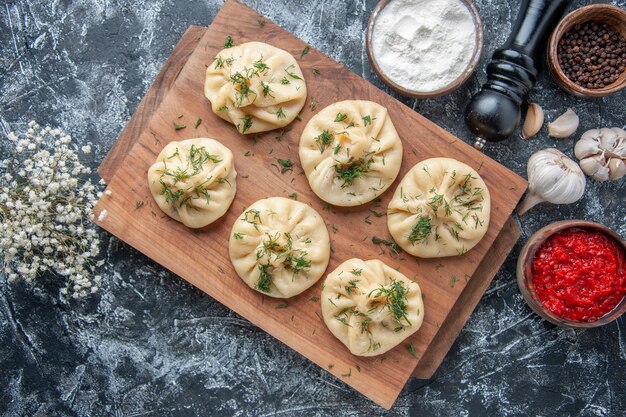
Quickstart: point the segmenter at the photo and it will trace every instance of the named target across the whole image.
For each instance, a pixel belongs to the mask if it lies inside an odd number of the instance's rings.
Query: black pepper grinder
[[[473,97],[466,110],[465,119],[470,130],[477,137],[474,146],[481,150],[486,142],[498,142],[508,137],[516,130],[521,118],[521,106],[536,82],[539,59],[549,36],[562,16],[567,4],[567,0],[522,0],[519,13],[511,34],[505,44],[494,52],[491,61],[487,67],[487,81]]]

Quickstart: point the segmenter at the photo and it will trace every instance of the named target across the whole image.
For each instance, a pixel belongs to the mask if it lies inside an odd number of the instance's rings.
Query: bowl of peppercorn
[[[626,87],[626,10],[609,4],[593,4],[576,9],[568,14],[559,24],[551,35],[548,50],[548,61],[549,67],[557,83],[567,92],[578,97],[592,98],[605,96],[619,91]]]

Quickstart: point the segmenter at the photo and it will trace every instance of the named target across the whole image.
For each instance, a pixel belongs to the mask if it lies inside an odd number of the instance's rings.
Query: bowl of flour
[[[479,61],[483,46],[483,28],[480,16],[471,0],[382,0],[375,7],[370,17],[366,34],[366,43],[368,56],[375,72],[389,87],[406,96],[423,99],[435,97],[449,93],[459,87],[471,76]]]

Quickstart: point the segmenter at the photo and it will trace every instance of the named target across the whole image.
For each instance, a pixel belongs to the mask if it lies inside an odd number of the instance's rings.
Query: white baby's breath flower
[[[104,210],[102,210],[98,216],[98,221],[102,221],[107,215],[108,214],[106,209]]]
[[[29,123],[27,131],[20,135],[9,133],[6,138],[14,145],[13,156],[0,162],[0,251],[1,267],[10,283],[18,279],[35,283],[37,276],[48,270],[67,278],[60,295],[78,298],[97,291],[101,278],[94,276],[97,261],[93,259],[99,252],[100,243],[93,225],[84,219],[93,218],[93,208],[97,200],[98,189],[85,176],[92,171],[80,163],[77,152],[70,147],[71,137],[59,129],[42,128],[34,121]],[[84,154],[91,152],[91,147],[87,145],[81,148]],[[98,218],[107,216],[104,209]]]

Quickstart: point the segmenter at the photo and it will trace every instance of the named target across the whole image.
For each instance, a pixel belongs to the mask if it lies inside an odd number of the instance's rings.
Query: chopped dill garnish
[[[302,59],[305,55],[309,53],[310,48],[309,45],[306,45],[303,49],[301,53],[301,54],[300,58]]]
[[[341,122],[343,121],[347,118],[347,114],[343,113],[337,113],[336,117],[334,121],[335,122]]]
[[[408,237],[409,242],[413,244],[417,242],[421,243],[426,241],[432,230],[431,221],[430,217],[421,217],[416,224],[414,224]]]
[[[361,281],[357,279],[354,279],[349,281],[347,286],[345,286],[345,291],[347,295],[351,294],[353,290],[357,289],[357,288],[356,284]]]
[[[297,200],[297,196],[298,197],[296,192],[294,192],[290,194],[289,193],[288,197],[294,200]]]
[[[351,368],[349,368],[349,372],[341,375],[344,377],[350,377],[351,375]]]
[[[372,243],[377,244],[383,244],[388,246],[395,254],[399,254],[400,250],[399,246],[395,242],[383,239],[379,237],[375,236],[373,237],[372,238]]]
[[[285,85],[290,84],[290,81],[285,77],[283,77],[280,82],[281,82],[281,84]]]
[[[272,276],[270,270],[270,265],[259,265],[260,275],[259,281],[257,282],[256,287],[259,290],[266,293],[271,293],[270,285],[272,281]]]
[[[262,18],[260,18],[257,20],[257,24],[258,23],[260,28],[263,28],[266,23],[266,20]]]
[[[330,131],[326,130],[323,130],[321,134],[314,138],[314,139],[318,146],[320,150],[320,153],[323,153],[327,147],[331,144],[333,139],[333,135]]]
[[[174,128],[176,131],[186,128],[186,125],[182,124],[180,124],[174,123]]]
[[[355,179],[362,177],[363,173],[369,172],[369,168],[372,162],[373,162],[373,158],[367,158],[367,159],[354,162],[346,166],[334,165],[336,177],[344,181],[340,188],[344,188],[351,185]]]
[[[249,114],[242,119],[243,123],[242,129],[242,133],[245,133],[252,125],[252,118]]]
[[[383,212],[378,212],[372,209],[369,209],[369,210],[374,216],[379,218],[384,216],[386,214]]]
[[[263,73],[270,69],[267,65],[267,64],[263,62],[262,57],[261,58],[253,63],[254,68],[256,68],[257,72],[257,76],[258,74],[259,73]]]
[[[270,85],[265,83],[262,81],[261,80],[262,93],[264,97],[268,96],[268,95],[273,98],[275,97],[271,94],[271,92]]]
[[[135,209],[139,209],[140,208],[144,205],[144,201],[142,200],[138,200],[135,205]]]
[[[291,64],[291,65],[287,67],[284,69],[285,71],[291,78],[299,80],[302,80],[302,78],[293,72],[293,71],[295,68],[295,64]],[[292,69],[292,72],[287,71],[290,69]]]
[[[373,118],[372,119],[370,115],[367,115],[363,117],[362,118],[364,125],[364,127],[367,127],[370,123],[371,125],[372,121],[376,119],[375,117]]]
[[[195,129],[197,129],[200,125],[202,123],[202,119],[200,118],[198,118],[195,123],[194,126]]]
[[[286,116],[282,108],[283,107],[281,107],[277,109],[276,112],[277,119],[282,119],[286,118]]]
[[[312,67],[312,73],[315,75],[320,75],[320,70],[316,67]]]
[[[244,235],[244,234],[240,232],[237,232],[233,233],[233,236],[235,240],[242,240]]]
[[[387,308],[393,316],[400,324],[403,319],[409,325],[413,325],[408,318],[407,312],[408,306],[406,297],[409,292],[409,288],[404,286],[403,281],[393,281],[387,287],[380,285],[380,288],[374,289],[368,294],[368,298],[371,298],[370,304],[374,309],[380,305],[383,308]]]
[[[360,276],[362,272],[362,269],[356,268],[349,272],[352,274],[358,276]]]
[[[457,283],[457,279],[456,275],[452,275],[452,277],[450,279],[450,287],[453,288],[454,288],[456,281]]]
[[[284,309],[289,307],[290,306],[286,303],[283,303],[279,304],[274,308],[279,309]]]
[[[262,224],[262,221],[260,217],[260,213],[259,211],[254,209],[250,209],[244,213],[244,217],[241,220],[251,224],[258,230],[258,224]]]
[[[278,164],[282,167],[280,170],[281,174],[285,174],[284,173],[289,171],[293,171],[293,162],[289,159],[277,159]]]
[[[225,104],[221,106],[218,109],[219,112],[221,112],[229,109],[228,108]]]
[[[408,352],[413,356],[417,358],[419,358],[418,357],[415,350],[413,343],[410,343],[407,347]]]
[[[225,48],[230,48],[234,46],[234,42],[233,41],[232,36],[228,35],[225,40],[223,46]]]
[[[314,111],[317,105],[317,101],[316,101],[315,97],[311,97],[309,105],[310,110],[313,111]]]

